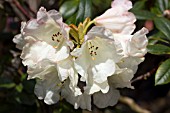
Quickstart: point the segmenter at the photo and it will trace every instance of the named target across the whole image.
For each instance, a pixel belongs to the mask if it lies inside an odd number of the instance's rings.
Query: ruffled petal
[[[67,101],[73,105],[74,105],[74,108],[77,109],[80,107],[80,108],[85,109],[91,110],[91,96],[87,94],[84,93],[80,95],[76,96],[74,94],[69,88],[68,85],[64,85],[66,86],[63,88],[62,87],[61,96],[67,100],[65,101]],[[70,84],[69,83],[67,80],[68,83],[66,84]]]
[[[24,47],[22,52],[21,57],[23,60],[23,64],[29,66],[33,66],[37,64],[39,62],[44,59],[49,59],[49,60],[54,62],[59,61],[65,59],[69,56],[69,52],[68,52],[66,47],[64,45],[61,50],[57,52],[55,48],[54,48],[50,45],[49,45],[45,42],[37,41],[39,42],[31,43],[27,43]]]
[[[132,2],[128,0],[114,0],[111,5],[113,7],[111,8],[120,7],[124,9],[124,11],[127,11],[131,9],[132,7]]]
[[[134,74],[132,70],[127,68],[122,68],[124,69],[117,69],[117,70],[116,74],[115,74],[108,78],[110,84],[116,88],[124,88],[125,87],[134,89],[133,88],[135,87],[131,86],[131,82],[130,81],[134,76]]]
[[[135,15],[132,13],[127,11],[132,8],[132,4],[131,1],[127,0],[116,0],[112,2],[112,8],[109,9],[104,13],[100,16],[96,18],[95,19],[95,23],[97,26],[101,26],[111,30],[113,33],[120,34],[130,34],[134,31],[135,27],[134,21],[135,22],[136,20]]]
[[[56,68],[57,64],[53,63],[49,60],[47,59],[43,59],[43,60],[39,62],[35,65],[33,66],[29,66],[27,71],[28,75],[28,79],[27,77],[28,81],[30,79],[35,79],[36,78],[41,79],[45,79],[45,75],[47,75],[53,71],[57,69]],[[57,75],[58,77],[58,74]]]
[[[50,105],[51,104],[57,103],[59,101],[60,97],[59,92],[60,94],[61,82],[60,83],[59,79],[57,75],[58,74],[57,71],[57,69],[56,71],[54,67],[52,71],[47,73],[44,75],[44,79],[40,80],[42,79],[38,79],[36,83],[34,92],[37,96],[40,99],[44,99],[44,101],[45,103]]]
[[[120,96],[119,91],[113,88],[109,88],[111,89],[105,94],[101,93],[103,92],[98,92],[93,95],[93,100],[95,105],[99,108],[105,108],[106,107],[115,105],[117,103]]]

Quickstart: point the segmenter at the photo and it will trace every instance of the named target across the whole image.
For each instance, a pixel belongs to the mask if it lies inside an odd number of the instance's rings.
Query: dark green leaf
[[[155,14],[150,12],[146,10],[132,10],[132,11],[135,15],[137,19],[142,20],[152,20],[157,16]]]
[[[160,30],[170,41],[170,21],[165,18],[162,17],[158,17],[154,19],[154,23],[155,23],[157,29]]]
[[[170,47],[164,45],[158,44],[154,44],[156,45],[148,45],[147,48],[149,53],[158,55],[165,54],[170,54]]]
[[[140,10],[144,8],[145,8],[145,4],[146,0],[143,0],[139,1],[135,2],[135,3],[132,10]]]
[[[170,82],[170,59],[167,60],[160,65],[156,73],[155,78],[155,85],[161,85],[166,84]]]
[[[168,7],[169,0],[156,0],[156,7],[158,7],[161,12],[165,12],[163,11],[169,8]]]
[[[73,15],[73,13],[74,15],[77,10],[79,1],[80,0],[68,0],[70,1],[65,1],[60,7],[59,11],[62,15],[64,19],[66,19]]]
[[[157,15],[162,15],[162,13],[159,9],[158,7],[152,7],[151,10],[151,12]]]
[[[66,22],[68,25],[71,24],[76,24],[76,17],[77,13],[76,13],[70,17],[66,20]]]
[[[92,10],[93,14],[92,16],[95,17],[100,15],[105,12],[105,11],[111,7],[111,4],[112,0],[92,0],[93,7],[92,8],[93,12]],[[92,17],[91,19],[93,19]],[[102,6],[102,7],[101,8],[101,6]]]
[[[92,13],[92,9],[91,8],[92,4],[92,0],[80,0],[80,2],[78,12],[76,19],[76,20],[77,25],[78,23],[83,22],[84,19],[88,17],[91,17]]]

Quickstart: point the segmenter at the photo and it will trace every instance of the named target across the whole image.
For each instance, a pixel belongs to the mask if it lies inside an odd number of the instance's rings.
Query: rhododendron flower
[[[147,47],[146,47],[148,43],[148,39],[147,39],[146,35],[148,32],[149,31],[145,28],[142,28],[142,29],[132,35],[128,34],[127,35],[123,34],[115,34],[111,32],[110,33],[108,29],[108,32],[105,34],[107,34],[109,38],[114,40],[114,45],[115,45],[117,50],[117,54],[121,55],[124,57],[120,60],[122,61],[118,63],[118,66],[121,68],[128,68],[133,70],[133,73],[135,73],[139,64],[144,61],[144,56],[147,52]]]
[[[108,106],[112,106],[116,104],[120,96],[118,88],[133,88],[130,81],[133,77],[140,63],[144,60],[144,56],[147,52],[146,47],[148,43],[146,36],[148,31],[145,27],[133,34],[135,27],[134,23],[136,19],[133,13],[127,11],[132,8],[132,3],[128,0],[114,0],[112,3],[112,8],[108,9],[105,13],[91,21],[87,18],[81,25],[80,23],[77,29],[73,24],[70,29],[63,21],[61,16],[56,10],[51,10],[47,12],[45,8],[41,7],[37,13],[37,18],[27,22],[23,22],[21,26],[21,33],[15,36],[13,40],[21,51],[22,50],[21,56],[23,64],[28,67],[27,74],[28,72],[28,79],[36,79],[35,93],[39,99],[44,99],[44,102],[48,104],[53,104],[58,102],[62,98],[63,98],[74,106],[75,110],[79,108],[91,110],[93,104],[100,108],[104,108]],[[88,31],[89,26],[93,24],[94,22],[96,26],[94,26]],[[71,35],[69,37],[69,30]]]
[[[148,32],[149,31],[145,28],[142,28],[141,30],[135,33],[133,34],[135,35],[130,35],[114,34],[116,35],[112,34],[114,35],[114,39],[116,43],[115,45],[119,47],[116,47],[120,50],[118,51],[121,51],[124,56],[142,57],[147,53],[147,51],[146,47],[148,43],[148,41],[146,37],[146,35]]]
[[[87,38],[78,52],[76,51],[77,49],[72,53],[74,56],[74,52],[75,53],[79,55],[76,59],[75,62],[75,67],[77,71],[81,76],[81,80],[85,82],[86,82],[86,91],[90,94],[92,94],[101,90],[103,93],[107,93],[109,89],[109,86],[107,81],[107,77],[108,77],[115,73],[115,63],[119,62],[120,56],[116,53],[116,49],[114,45],[112,44],[113,42],[107,38],[104,34],[105,29],[100,27],[93,27],[87,34]]]
[[[14,41],[17,45],[22,51],[21,57],[23,60],[23,64],[28,67],[28,79],[32,79],[37,78],[37,83],[35,87],[35,92],[38,97],[38,98],[43,99],[48,104],[52,104],[58,102],[62,82],[66,80],[67,79],[71,79],[72,81],[69,85],[70,89],[75,93],[72,93],[76,96],[81,94],[80,90],[77,86],[78,79],[78,75],[73,66],[73,61],[71,56],[70,55],[70,50],[73,46],[73,44],[69,39],[69,33],[68,35],[69,30],[68,26],[62,22],[62,18],[58,12],[54,10],[46,11],[45,8],[41,7],[38,12],[37,15],[37,19],[33,19],[26,23],[23,23],[21,29],[21,34],[15,36]]]
[[[104,13],[96,18],[95,19],[95,24],[98,26],[102,26],[111,30],[112,32],[117,33],[126,34],[130,34],[134,31],[135,27],[134,21],[135,23],[136,19],[133,13],[127,11],[132,8],[132,4],[131,1],[127,0],[114,0],[112,3],[112,8],[109,9]]]
[[[44,60],[41,62],[37,64],[35,68],[28,69],[29,79],[36,78],[38,78],[35,87],[35,93],[39,99],[44,99],[44,102],[48,104],[53,104],[58,102],[60,98],[60,91],[61,93],[62,89],[66,87],[65,85],[67,85],[67,86],[72,93],[73,96],[77,96],[82,94],[80,90],[77,86],[78,80],[78,76],[76,72],[74,70],[73,63],[69,57],[68,59],[67,59],[56,64],[56,63],[51,62],[48,60]],[[69,78],[71,81],[68,85],[67,82],[63,82],[64,80],[68,80]]]

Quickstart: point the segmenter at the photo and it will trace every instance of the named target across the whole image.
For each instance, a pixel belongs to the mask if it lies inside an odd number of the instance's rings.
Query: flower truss
[[[123,87],[133,88],[130,81],[135,73],[139,64],[144,60],[144,56],[147,51],[146,47],[148,42],[146,35],[148,31],[145,27],[133,34],[135,27],[134,23],[136,19],[133,13],[127,11],[132,8],[132,3],[128,0],[116,0],[112,2],[112,7],[103,14],[97,17],[92,22],[88,17],[84,22],[79,24],[78,28],[73,25],[69,26],[64,23],[60,14],[56,10],[51,10],[47,12],[45,8],[41,7],[37,14],[37,18],[21,24],[21,33],[15,36],[13,40],[16,44],[18,48],[22,50],[21,58],[24,65],[28,67],[27,74],[28,72],[28,79],[36,79],[35,93],[39,99],[44,99],[44,102],[48,104],[53,104],[58,102],[62,98],[66,99],[70,103],[74,105],[75,109],[79,108],[91,110],[91,104],[93,104],[100,108],[104,108],[108,106],[112,106],[116,104],[120,96],[118,88],[125,88]],[[91,24],[95,24],[88,32],[87,30]],[[83,32],[77,30],[82,26]],[[72,35],[77,34],[79,35]]]

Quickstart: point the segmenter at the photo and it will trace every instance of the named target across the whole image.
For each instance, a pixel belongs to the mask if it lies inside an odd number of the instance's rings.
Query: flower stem
[[[84,37],[87,32],[88,28],[93,24],[96,22],[93,20],[89,22],[85,27],[83,31],[82,38],[79,39],[81,39],[80,42],[80,46],[84,41]]]
[[[85,35],[88,29],[91,25],[95,23],[95,21],[93,19],[92,21],[88,23],[85,27],[83,31],[83,35]]]

